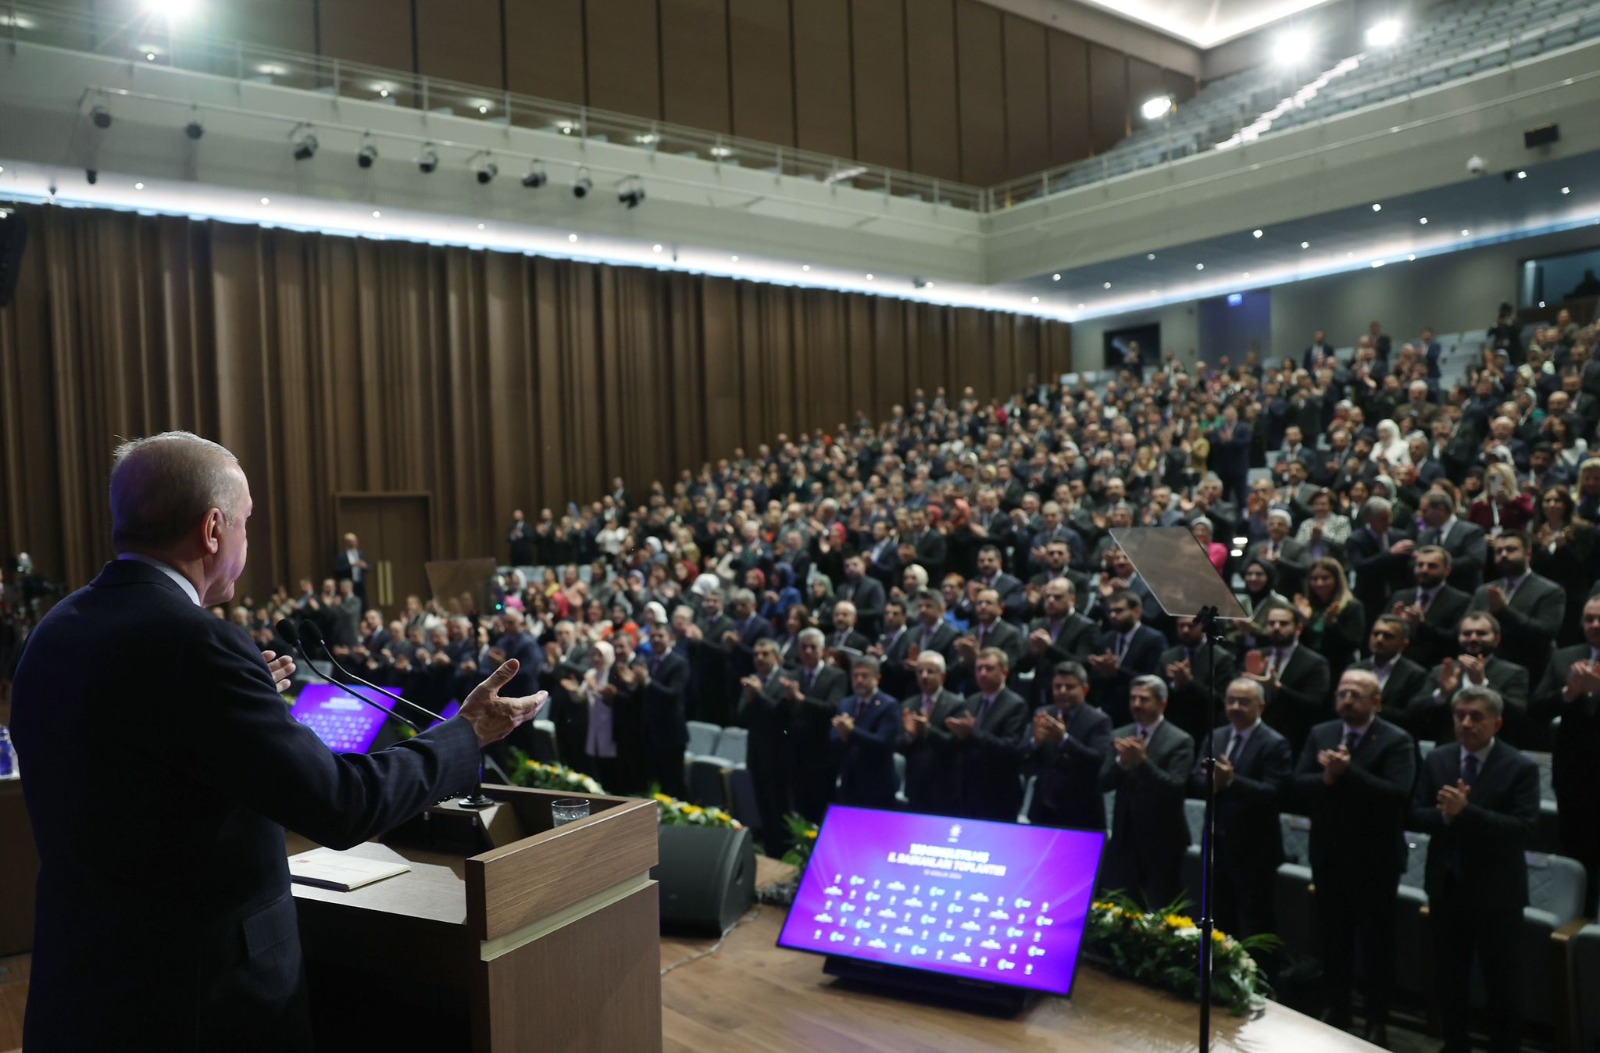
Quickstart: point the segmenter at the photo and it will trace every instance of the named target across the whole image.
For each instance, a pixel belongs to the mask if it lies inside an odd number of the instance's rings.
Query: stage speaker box
[[[28,231],[26,217],[20,210],[0,208],[0,308],[9,306],[14,298],[19,278]]]
[[[754,841],[749,830],[714,827],[662,826],[659,830],[659,862],[649,875],[659,883],[661,931],[689,934],[720,935],[733,925],[754,902],[756,866]]]

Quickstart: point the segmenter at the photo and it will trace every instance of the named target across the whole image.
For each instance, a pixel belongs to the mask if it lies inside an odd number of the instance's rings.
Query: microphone
[[[338,663],[317,625],[309,620],[302,620],[299,624],[299,638],[313,646],[320,646],[330,662],[338,672],[357,683],[375,690],[398,703],[407,705],[437,722],[442,722],[444,718],[414,702],[354,675]]]
[[[278,620],[274,628],[278,636],[295,648],[305,660],[310,671],[320,679],[335,686],[368,705],[403,723],[419,734],[422,730],[413,722],[400,714],[353,690],[346,685],[323,675],[315,668],[309,655],[305,649],[301,634],[288,618]],[[302,622],[302,626],[309,626],[310,622]]]

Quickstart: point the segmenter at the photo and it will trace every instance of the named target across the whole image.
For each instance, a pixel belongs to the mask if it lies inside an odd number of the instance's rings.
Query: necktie
[[[1149,729],[1142,725],[1138,725],[1137,728],[1137,737],[1141,743],[1147,743],[1149,736]]]
[[[1344,742],[1345,749],[1352,754],[1354,753],[1360,740],[1360,733],[1352,730],[1347,732]]]
[[[1509,600],[1523,580],[1521,578],[1514,580],[1508,578],[1503,582],[1502,587],[1505,597]]]
[[[985,697],[981,702],[977,718],[980,725],[985,721],[993,703],[993,699]]]
[[[1479,758],[1474,754],[1468,754],[1464,755],[1462,766],[1462,780],[1470,787],[1474,782],[1480,768]]]
[[[803,677],[804,685],[804,690],[808,692],[811,688],[814,680],[814,670],[808,668],[804,673]]]
[[[1422,611],[1426,613],[1432,602],[1437,589],[1424,589],[1419,597],[1419,605]]]
[[[1386,682],[1392,671],[1392,664],[1385,664],[1380,666],[1375,664],[1373,668],[1374,673],[1380,682],[1380,686],[1386,686]]]
[[[978,646],[980,649],[984,647],[989,630],[988,626],[980,626],[977,640]]]
[[[1129,642],[1127,634],[1119,634],[1117,652],[1117,657],[1120,662],[1125,656]]]
[[[930,717],[934,704],[934,698],[925,695],[923,699],[922,712],[925,717]]]
[[[1227,759],[1230,765],[1235,764],[1244,744],[1244,737],[1234,732],[1227,753]]]
[[[1423,543],[1425,545],[1438,545],[1440,541],[1440,532],[1436,527],[1425,532]]]

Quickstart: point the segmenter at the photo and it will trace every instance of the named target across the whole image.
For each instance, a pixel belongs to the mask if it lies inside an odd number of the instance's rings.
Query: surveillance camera
[[[522,178],[521,182],[523,187],[531,189],[536,189],[545,185],[548,178],[546,172],[542,169],[530,169]]]
[[[86,169],[85,176],[88,184],[95,185],[98,180],[98,170],[92,169]]]
[[[191,121],[185,127],[185,134],[191,140],[200,140],[204,134],[204,129],[201,123],[197,121]]]
[[[586,197],[589,192],[592,188],[592,181],[587,175],[583,175],[575,181],[572,188],[572,192],[574,196],[580,199]]]
[[[364,169],[371,168],[378,156],[378,151],[375,145],[368,143],[362,146],[357,155],[357,162],[359,167]]]
[[[102,129],[108,129],[112,123],[112,117],[106,107],[97,105],[91,109],[91,118],[96,127]]]
[[[424,174],[432,173],[437,168],[439,161],[438,153],[433,148],[429,147],[424,149],[417,161],[419,169]]]
[[[497,176],[498,172],[497,166],[494,162],[490,161],[474,167],[475,175],[476,179],[479,184],[488,184]]]
[[[1487,169],[1487,162],[1481,156],[1473,155],[1467,160],[1466,165],[1467,171],[1474,176],[1480,176],[1484,174]]]

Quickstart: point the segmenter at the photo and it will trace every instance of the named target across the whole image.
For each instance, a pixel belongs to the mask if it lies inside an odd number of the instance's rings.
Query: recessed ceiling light
[[[579,239],[579,234],[573,233],[568,235],[568,239],[569,243],[576,243]]]
[[[1399,41],[1402,33],[1402,27],[1399,21],[1395,19],[1386,19],[1375,24],[1366,30],[1365,35],[1366,43],[1372,47],[1386,47],[1394,44]]]
[[[661,253],[663,250],[663,246],[660,244],[654,244],[652,247],[652,251],[655,253]]]
[[[1414,253],[1408,255],[1408,261],[1415,261],[1417,257]]]
[[[1516,174],[1517,179],[1522,180],[1527,178],[1527,174],[1525,170],[1518,170]]]
[[[1204,271],[1204,264],[1202,263],[1195,264],[1195,269],[1198,271]]]
[[[871,272],[865,275],[865,279],[869,281],[874,280],[874,276]]]
[[[1039,297],[1035,296],[1031,298],[1031,302],[1035,304],[1039,303]]]
[[[1346,255],[1348,259],[1349,258],[1353,258],[1354,254],[1353,251],[1347,251]]]
[[[1262,238],[1264,235],[1264,231],[1258,228],[1254,230],[1253,229],[1252,234],[1253,238],[1258,239]]]
[[[1147,261],[1154,261],[1156,258],[1156,254],[1152,252],[1147,254]]]
[[[1570,194],[1570,186],[1565,186],[1561,188],[1561,194],[1566,195]]]
[[[480,230],[480,231],[485,229],[486,225],[480,222],[476,225],[476,229]]]
[[[270,205],[270,198],[266,197],[263,197],[259,199],[261,205]]]
[[[1076,306],[1079,311],[1085,309],[1085,304],[1080,303]]]
[[[148,61],[155,61],[156,55],[152,52],[147,52],[145,56]]]
[[[376,209],[371,212],[373,218],[381,218],[381,211]]]
[[[480,104],[478,107],[478,111],[480,115],[487,114],[489,107],[485,104]]]
[[[1539,301],[1538,305],[1541,309],[1546,307],[1546,301]]]
[[[1419,218],[1419,225],[1427,225],[1429,221],[1427,217],[1425,216]]]
[[[390,94],[388,88],[380,88],[379,93],[380,97],[387,98]]]
[[[142,182],[137,182],[133,185],[135,190],[141,190],[141,191],[145,188],[145,184]]]
[[[1375,260],[1371,262],[1371,268],[1379,268],[1385,265],[1385,261],[1381,260]]]
[[[1108,281],[1103,284],[1104,289],[1108,290],[1112,288],[1112,283]]]
[[[1460,232],[1461,237],[1465,237],[1470,235],[1470,229],[1463,228]]]
[[[1373,212],[1382,212],[1382,205],[1379,203],[1374,203],[1371,207]]]
[[[730,257],[732,262],[738,262],[740,257],[735,254]]]
[[[922,284],[924,288],[934,288],[934,283],[930,281],[926,281]]]
[[[1061,276],[1058,272],[1052,275],[1052,280],[1058,282],[1061,280]]]
[[[1302,241],[1300,246],[1303,250],[1309,248],[1309,241]]]
[[[1242,277],[1246,279],[1250,277],[1250,271],[1246,271],[1242,273]]]

